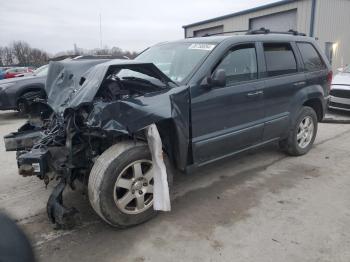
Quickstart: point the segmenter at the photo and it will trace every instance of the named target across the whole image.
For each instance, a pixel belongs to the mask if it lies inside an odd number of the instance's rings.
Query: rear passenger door
[[[263,53],[266,67],[265,74],[264,102],[265,112],[265,123],[263,136],[263,140],[266,141],[278,138],[284,136],[288,131],[290,124],[290,114],[293,107],[292,99],[297,92],[306,85],[305,75],[302,71],[301,66],[300,59],[297,59],[297,55],[295,43],[274,43],[261,43],[260,47]]]

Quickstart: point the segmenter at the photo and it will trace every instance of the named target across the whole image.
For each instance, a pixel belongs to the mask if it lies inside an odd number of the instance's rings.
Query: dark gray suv
[[[18,131],[5,137],[6,149],[17,151],[19,173],[26,176],[36,175],[47,183],[55,178],[60,180],[50,197],[47,208],[50,220],[60,226],[68,225],[77,210],[63,206],[62,193],[67,184],[74,188],[74,181],[79,180],[88,186],[90,201],[96,212],[108,223],[117,227],[125,227],[142,223],[157,214],[152,208],[154,180],[152,170],[153,163],[144,129],[154,123],[160,134],[169,178],[176,172],[190,172],[195,168],[269,143],[278,141],[282,149],[290,155],[299,156],[307,153],[314,143],[318,124],[324,117],[326,102],[332,77],[332,72],[327,60],[313,39],[296,34],[276,34],[270,33],[196,38],[160,44],[147,49],[134,60],[114,60],[107,62],[56,62],[50,64],[46,87],[48,112],[41,113],[42,122],[29,122]]]

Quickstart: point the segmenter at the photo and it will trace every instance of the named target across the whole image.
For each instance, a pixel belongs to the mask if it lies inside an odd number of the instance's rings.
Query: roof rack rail
[[[208,34],[206,34],[200,37],[206,37],[220,35],[232,33],[246,33],[250,31],[248,30],[236,30],[234,31],[228,31],[216,33]],[[186,37],[189,38],[194,38],[197,36],[192,36],[194,37]]]
[[[262,28],[255,30],[250,30],[246,33],[249,35],[258,34],[285,34],[299,36],[305,36],[307,35],[303,33],[299,33],[298,31],[291,29],[290,30],[285,32],[281,31],[272,31],[269,29],[267,29],[263,27]]]
[[[303,33],[299,33],[298,31],[291,29],[288,31],[272,31],[263,27],[262,28],[254,30],[242,30],[228,31],[216,33],[208,34],[203,35],[202,37],[207,37],[220,35],[234,33],[245,33],[246,35],[265,34],[285,34],[299,36],[305,36],[307,35]],[[191,37],[185,37],[188,38],[194,38],[197,36],[193,36]]]

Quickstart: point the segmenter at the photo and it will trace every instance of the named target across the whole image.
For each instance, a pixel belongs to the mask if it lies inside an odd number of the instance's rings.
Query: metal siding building
[[[286,31],[293,29],[307,34],[316,38],[320,46],[331,60],[334,69],[350,63],[350,49],[348,46],[350,42],[350,0],[284,0],[278,2],[247,10],[215,18],[184,26],[185,33],[185,37],[201,36],[224,32],[241,30],[258,29],[262,27],[277,31]]]

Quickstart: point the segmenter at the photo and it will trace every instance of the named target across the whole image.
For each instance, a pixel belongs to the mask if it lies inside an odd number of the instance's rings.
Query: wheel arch
[[[322,121],[322,120],[324,116],[325,110],[322,103],[321,99],[317,98],[313,98],[306,100],[303,104],[303,106],[307,106],[310,107],[316,112],[317,118],[319,122]]]
[[[291,118],[292,122],[293,123],[301,107],[306,106],[311,107],[316,112],[318,121],[322,121],[323,117],[324,117],[326,104],[325,101],[325,94],[323,89],[322,86],[318,85],[310,85],[298,91],[296,95],[294,97],[291,104],[292,109],[291,107],[292,116],[294,117]]]
[[[28,85],[23,87],[17,92],[16,97],[16,105],[19,102],[23,95],[30,92],[34,92],[39,91],[43,93],[46,97],[45,88],[44,90],[44,85],[40,85],[36,84],[37,85]]]

